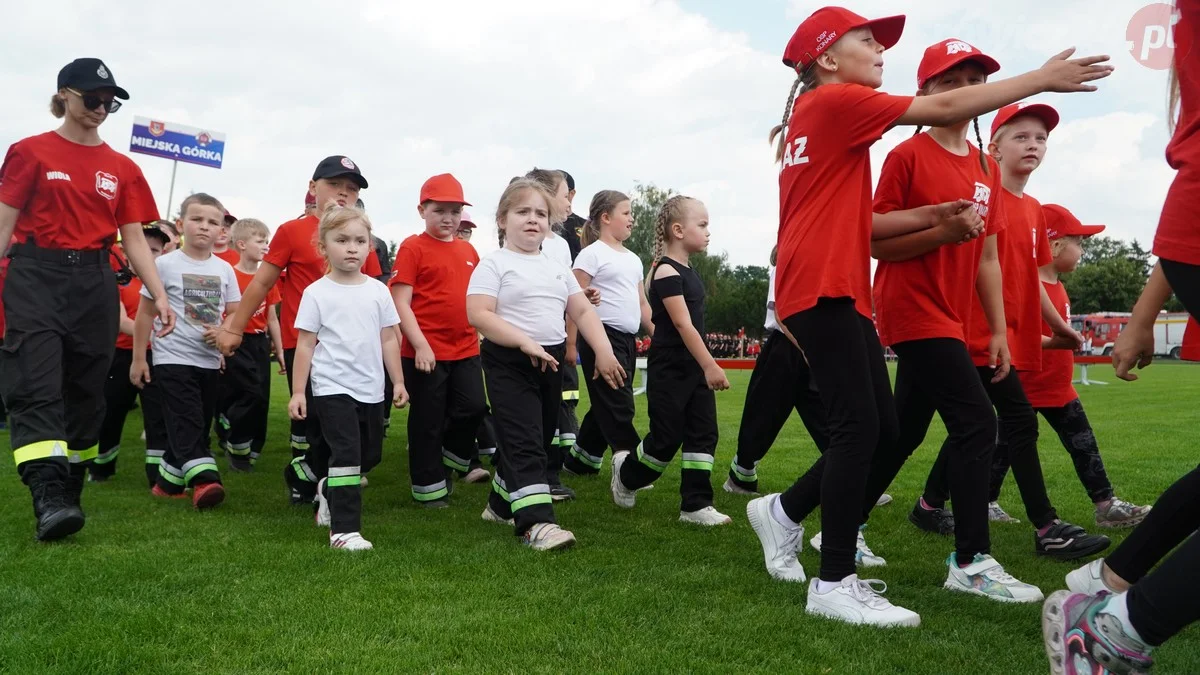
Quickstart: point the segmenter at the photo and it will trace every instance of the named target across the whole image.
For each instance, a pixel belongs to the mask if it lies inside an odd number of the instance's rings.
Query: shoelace
[[[874,579],[860,579],[850,586],[850,593],[853,598],[873,609],[885,609],[891,607],[891,603],[882,597],[882,593],[886,592],[887,586],[882,580]]]
[[[64,481],[51,479],[40,481],[34,483],[33,492],[35,499],[47,506],[54,507],[61,507],[67,505],[66,492],[66,485]]]
[[[799,527],[787,529],[787,534],[781,545],[782,556],[776,556],[786,562],[794,562],[797,557],[797,550],[802,544],[801,540],[803,533],[803,529]]]
[[[1131,516],[1135,507],[1131,503],[1118,499],[1114,498],[1107,511],[1107,515],[1118,515],[1126,518]]]
[[[982,574],[985,574],[993,580],[1003,584],[1012,583],[1017,583],[1016,579],[1004,570],[1004,568],[996,561],[995,566],[983,571]]]

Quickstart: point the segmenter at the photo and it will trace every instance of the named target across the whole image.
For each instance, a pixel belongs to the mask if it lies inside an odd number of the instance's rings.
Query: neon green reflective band
[[[185,486],[185,482],[184,479],[170,473],[165,469],[165,465],[161,464],[159,466],[159,475],[167,481],[178,486]]]
[[[113,462],[118,458],[119,452],[119,448],[114,448],[112,451],[99,455],[94,460],[96,464],[105,464]]]
[[[512,502],[511,505],[512,510],[515,511],[532,506],[543,504],[552,504],[552,497],[548,494],[543,493],[541,494],[536,494],[525,497]]]
[[[491,486],[493,490],[498,495],[507,502],[511,502],[511,498],[509,493],[503,488],[493,479]]]
[[[574,390],[572,391],[563,391],[562,396],[562,400],[567,401],[578,401],[580,398],[580,394],[579,390]]]
[[[681,464],[683,470],[698,470],[711,472],[713,468],[713,462],[689,461],[683,461]]]
[[[35,442],[14,450],[13,452],[15,464],[19,465],[25,462],[53,457],[67,457],[66,442],[57,440]]]
[[[354,476],[347,476],[331,477],[327,478],[326,485],[331,488],[336,487],[344,487],[359,486],[361,483],[361,475],[356,475]]]
[[[442,488],[433,492],[427,493],[419,493],[414,490],[412,493],[413,498],[417,501],[422,502],[432,501],[446,497],[448,495],[448,491],[446,488]]]
[[[145,464],[152,465],[161,465],[161,457],[156,457],[146,456],[145,459]]]
[[[663,473],[667,467],[668,463],[657,460],[656,459],[645,454],[642,444],[639,444],[637,450],[638,460],[644,465],[658,473]]]
[[[578,450],[577,446],[573,445],[571,446],[570,454],[584,464],[594,469],[599,470],[602,465],[602,461],[598,462],[589,458],[589,457]]]
[[[190,483],[195,476],[203,472],[210,471],[218,473],[219,469],[215,462],[210,463],[205,463],[194,466],[185,474],[184,479],[185,483]]]
[[[86,462],[94,460],[99,456],[99,448],[97,444],[88,448],[81,450],[74,450],[68,449],[67,454],[69,462],[73,464]]]
[[[470,469],[469,465],[460,463],[445,456],[443,456],[443,464],[448,468],[463,472],[468,472]]]

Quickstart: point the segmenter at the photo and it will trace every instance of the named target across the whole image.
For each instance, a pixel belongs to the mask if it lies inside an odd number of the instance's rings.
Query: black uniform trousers
[[[210,425],[217,402],[219,370],[188,365],[157,364],[153,367],[152,378],[156,380],[161,394],[162,408],[167,427],[168,446],[160,464],[157,483],[160,489],[170,494],[180,494],[187,488],[206,483],[221,482],[217,465],[209,449]]]
[[[232,357],[226,358],[225,375],[221,378],[220,393],[222,401],[223,416],[228,425],[223,447],[232,455],[247,459],[252,463],[258,459],[266,441],[272,370],[270,337],[266,334],[245,334],[241,345]]]
[[[418,371],[413,358],[402,358],[405,382],[411,398],[407,425],[412,496],[419,503],[447,498],[450,488],[447,479],[447,469],[468,470],[474,450],[476,433],[487,409],[479,355],[453,361],[438,361],[430,374]]]
[[[322,426],[323,442],[320,447],[328,450],[327,456],[317,457],[310,453],[307,457],[307,464],[318,478],[326,478],[325,495],[329,503],[332,535],[361,531],[361,476],[367,468],[378,465],[382,454],[384,417],[382,407],[391,402],[363,403],[346,394],[327,395],[313,398],[317,414],[327,423]]]
[[[133,355],[130,349],[116,349],[104,391],[106,404],[104,420],[101,428],[99,444],[101,452],[90,468],[91,475],[106,478],[115,474],[119,457],[120,445],[127,416],[135,400],[140,397],[146,446],[144,466],[149,486],[153,486],[159,472],[159,465],[168,445],[168,440],[159,389],[154,378],[140,390],[131,383],[130,376]],[[146,357],[148,364],[153,365],[153,353],[147,348]]]
[[[589,409],[581,421],[576,442],[572,447],[569,467],[576,473],[597,473],[602,465],[605,450],[610,446],[614,452],[635,450],[642,440],[633,423],[636,412],[633,390],[633,376],[636,364],[636,347],[635,336],[605,325],[605,331],[613,350],[614,355],[627,374],[624,384],[619,389],[613,389],[601,378],[594,379],[596,356],[594,349],[583,339],[578,342],[583,376],[589,395]]]

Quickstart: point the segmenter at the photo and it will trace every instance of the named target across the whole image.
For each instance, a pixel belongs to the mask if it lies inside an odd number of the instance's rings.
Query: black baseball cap
[[[69,87],[82,92],[88,92],[107,87],[115,90],[115,97],[126,101],[130,98],[128,92],[117,85],[111,72],[101,60],[96,58],[78,58],[62,68],[58,74],[57,85],[59,89]]]
[[[171,240],[170,235],[160,226],[158,222],[146,224],[143,225],[143,235],[146,237],[154,237],[160,239],[164,245],[169,244]]]
[[[366,189],[368,185],[359,168],[350,158],[343,156],[330,156],[321,161],[318,165],[313,175],[312,180],[328,179],[343,176],[352,176],[361,189]]]
[[[575,180],[571,174],[565,170],[559,170],[563,175],[569,191],[572,191],[576,189]]]

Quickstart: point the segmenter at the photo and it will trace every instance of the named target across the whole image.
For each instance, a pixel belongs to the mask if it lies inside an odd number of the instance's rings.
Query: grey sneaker
[[[1014,524],[1018,524],[1022,521],[1011,516],[996,502],[990,502],[988,505],[988,517],[990,522],[996,522]]]

